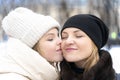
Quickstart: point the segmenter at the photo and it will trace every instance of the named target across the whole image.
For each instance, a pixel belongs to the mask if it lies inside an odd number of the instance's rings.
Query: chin
[[[58,59],[54,61],[56,62],[60,62],[64,59],[62,58],[56,58]]]
[[[69,62],[75,62],[77,60],[75,60],[70,57],[66,57],[65,60]]]

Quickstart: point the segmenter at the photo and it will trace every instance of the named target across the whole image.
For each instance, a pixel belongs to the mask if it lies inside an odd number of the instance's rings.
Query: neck
[[[76,67],[80,68],[84,68],[86,66],[83,65],[85,61],[86,60],[80,60],[82,61],[75,62]]]

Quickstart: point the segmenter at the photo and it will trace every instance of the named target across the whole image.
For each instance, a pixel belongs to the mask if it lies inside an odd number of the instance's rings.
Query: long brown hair
[[[84,65],[85,71],[87,71],[98,62],[99,58],[99,56],[98,49],[94,43],[92,43],[93,46],[91,55],[88,57],[82,65],[83,67]]]

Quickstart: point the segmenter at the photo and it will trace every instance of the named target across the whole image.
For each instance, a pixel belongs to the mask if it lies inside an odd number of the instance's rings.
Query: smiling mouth
[[[69,51],[74,51],[78,49],[73,48],[68,48],[64,50]]]

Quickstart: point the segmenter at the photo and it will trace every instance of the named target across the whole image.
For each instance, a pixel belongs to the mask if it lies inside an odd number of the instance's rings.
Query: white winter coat
[[[30,48],[26,45],[22,43],[22,42],[18,40],[13,38],[9,38],[7,42],[6,42],[4,47],[0,45],[1,46],[0,49],[0,80],[57,80],[58,76],[58,74],[55,68],[56,67],[54,67],[47,61],[42,57],[37,52]]]

